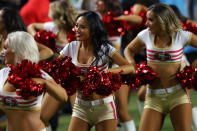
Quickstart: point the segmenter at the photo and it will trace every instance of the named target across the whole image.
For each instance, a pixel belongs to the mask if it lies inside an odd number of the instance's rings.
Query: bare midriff
[[[154,71],[152,72],[158,73],[156,74],[160,77],[159,78],[155,80],[150,84],[149,88],[154,89],[169,88],[178,84],[177,77],[176,79],[176,74],[180,71],[181,63],[181,62],[166,63],[158,62],[148,62],[148,64],[151,68]]]
[[[45,128],[44,124],[40,119],[40,110],[22,111],[24,110],[12,110],[6,109],[8,110],[5,110],[7,118],[7,130],[9,131],[13,131],[15,130],[20,131],[18,130],[23,131],[40,131],[40,130]]]

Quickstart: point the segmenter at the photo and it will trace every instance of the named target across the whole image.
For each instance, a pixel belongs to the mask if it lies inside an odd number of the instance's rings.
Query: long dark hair
[[[1,9],[3,12],[2,17],[3,23],[5,27],[7,34],[12,33],[10,32],[21,31],[27,31],[26,28],[26,26],[23,20],[19,14],[17,10],[16,12],[16,10],[11,8],[6,7]]]
[[[96,58],[95,62],[97,63],[92,63],[97,65],[97,64],[99,60],[103,60],[103,56],[109,58],[108,53],[109,55],[109,43],[110,45],[112,44],[108,41],[107,34],[105,27],[103,23],[98,14],[93,11],[87,11],[78,15],[77,19],[82,16],[86,18],[89,26],[90,27],[90,31],[91,35],[90,33],[92,39],[91,42],[92,42],[94,51],[93,50],[94,55]]]

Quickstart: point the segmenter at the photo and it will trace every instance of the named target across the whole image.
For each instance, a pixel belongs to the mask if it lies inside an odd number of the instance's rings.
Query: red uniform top
[[[26,25],[27,26],[32,23],[42,23],[47,22],[52,20],[48,17],[49,8],[49,4],[50,4],[49,0],[30,0],[21,8],[20,13],[20,14],[24,21]]]

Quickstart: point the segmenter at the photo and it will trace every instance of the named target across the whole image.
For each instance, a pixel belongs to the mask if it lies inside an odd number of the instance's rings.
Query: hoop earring
[[[161,28],[164,32],[166,29],[164,24],[162,24],[161,27]]]

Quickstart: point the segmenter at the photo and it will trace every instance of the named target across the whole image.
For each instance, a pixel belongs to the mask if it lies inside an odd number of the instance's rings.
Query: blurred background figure
[[[96,0],[95,3],[95,11],[98,12],[101,17],[102,20],[105,26],[108,36],[109,41],[110,41],[115,48],[120,51],[121,39],[121,32],[118,31],[119,26],[116,25],[118,25],[117,21],[111,20],[113,19],[109,20],[111,21],[107,20],[111,18],[111,15],[109,13],[115,14],[113,15],[117,16],[120,16],[123,12],[122,7],[119,1],[120,0]]]
[[[189,19],[196,20],[197,22],[197,13],[196,15],[197,9],[197,0],[187,0],[187,5],[188,17]]]
[[[21,6],[28,1],[26,0],[1,0],[0,3],[0,8],[4,7],[8,7],[13,8],[17,10],[20,10]]]
[[[86,10],[90,10],[93,11],[94,9],[94,5],[96,0],[83,0],[81,5],[81,9],[82,11]]]
[[[187,5],[186,7],[187,4],[185,3],[189,1],[187,0],[159,0],[159,2],[167,5],[176,5],[177,7],[184,16],[187,16]]]
[[[129,13],[122,15],[114,19],[119,20],[127,21],[130,25],[131,26],[129,30],[125,32],[125,33],[122,38],[121,45],[121,52],[120,52],[123,56],[123,52],[126,46],[136,37],[138,33],[147,27],[146,24],[146,16],[147,8],[151,5],[159,2],[156,0],[152,1],[142,0],[135,0],[133,5],[132,5],[128,11]],[[145,95],[146,91],[146,85],[144,85],[140,87],[138,93],[137,92],[138,98],[138,107],[140,114],[142,114],[144,106]],[[144,46],[142,49],[135,53],[134,57],[135,60],[138,64],[144,61],[146,61],[146,50]]]
[[[73,40],[74,39],[69,39],[69,35],[74,36],[73,28],[75,24],[78,13],[77,11],[72,4],[67,0],[58,0],[50,3],[49,8],[48,16],[50,17],[52,21],[51,22],[39,23],[33,23],[29,25],[27,29],[29,33],[33,36],[35,36],[38,31],[43,30],[47,31],[51,31],[56,35],[55,44],[56,48],[55,57],[57,57],[59,56],[59,52],[64,48],[67,43]],[[62,110],[58,112],[58,110],[63,109],[69,112],[70,114],[72,111],[71,106],[75,105],[74,104],[75,96],[74,94],[73,96],[69,97],[70,103],[66,104],[66,106],[65,107],[65,103],[61,103],[52,98],[51,102],[52,101],[57,104],[56,108],[52,107],[50,108],[53,108],[47,115],[43,116],[46,123],[46,124],[50,123],[53,130],[54,131],[55,131],[58,125],[58,118],[60,114],[61,114],[63,110]]]
[[[182,15],[179,9],[174,5],[170,5],[170,6],[178,17],[182,23],[182,27],[183,26],[185,30],[190,31],[197,35],[196,29],[197,31],[197,26],[194,25],[197,25],[197,22],[186,17]],[[195,63],[193,64],[196,64],[197,62],[197,49],[191,46],[186,46],[184,49],[184,54],[185,54],[187,59],[189,63],[187,65]],[[197,131],[197,107],[194,107],[193,105],[192,110],[192,129],[195,131]]]
[[[1,24],[0,32],[1,36],[2,36],[0,49],[2,49],[3,45],[4,42],[7,37],[8,34],[12,32],[19,31],[27,31],[24,22],[19,14],[15,9],[9,8],[2,8],[0,11],[0,17],[2,21],[0,24]],[[39,44],[38,45],[38,46],[40,54],[40,60],[45,60],[49,58],[53,55],[53,51],[47,47],[43,45]]]
[[[32,23],[42,23],[47,22],[52,20],[48,17],[48,16],[50,0],[29,0],[20,10],[20,14],[24,21],[26,25],[27,26]]]
[[[72,3],[72,4],[78,12],[79,10],[80,12],[82,4],[83,0],[67,0]],[[87,4],[88,4],[88,3],[87,2]]]
[[[108,37],[109,40],[116,49],[120,52],[121,43],[122,35],[118,30],[121,26],[118,21],[114,21],[112,17],[111,19],[111,15],[118,16],[122,15],[123,14],[123,10],[120,2],[118,1],[120,0],[96,0],[95,3],[95,11],[99,13],[106,29]],[[115,93],[115,101],[117,108],[118,116],[120,124],[120,130],[129,131],[135,131],[136,129],[134,120],[131,117],[128,112],[128,103],[129,91],[129,87],[126,85],[122,85],[120,89],[116,92]],[[113,67],[117,66],[118,65],[113,65]],[[109,18],[110,20],[110,21],[108,20]]]
[[[33,36],[35,36],[37,31],[41,30],[52,31],[56,36],[56,49],[58,54],[68,42],[67,35],[73,31],[72,29],[74,26],[76,18],[78,14],[76,10],[69,1],[65,0],[61,0],[59,1],[55,1],[50,4],[48,15],[52,20],[51,22],[41,23],[33,23],[29,25],[27,29],[29,33]]]
[[[195,34],[197,34],[197,32],[195,31],[197,28],[195,25],[196,23],[197,25],[197,22],[182,15],[182,14],[178,8],[176,8],[178,7],[174,5],[170,5],[170,6],[178,17],[182,23],[183,26],[185,30],[187,30],[193,32]],[[188,60],[190,64],[194,62],[193,61],[197,58],[197,49],[191,46],[186,46],[184,49],[184,54],[186,55],[187,59]]]

